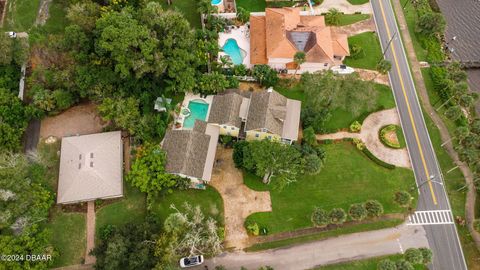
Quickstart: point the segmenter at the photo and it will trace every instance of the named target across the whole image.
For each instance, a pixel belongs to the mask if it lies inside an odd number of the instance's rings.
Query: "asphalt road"
[[[258,252],[246,253],[241,251],[233,252],[227,252],[205,262],[205,264],[191,269],[196,270],[204,270],[206,265],[211,270],[217,266],[222,265],[231,270],[238,270],[243,266],[249,269],[257,269],[262,266],[270,265],[276,270],[292,270],[311,269],[320,265],[331,264],[345,261],[349,261],[400,253],[408,248],[415,247],[415,248],[428,246],[426,234],[423,228],[419,226],[407,226],[403,224],[398,227],[359,233],[350,234],[319,241],[283,248]]]
[[[427,130],[404,49],[392,7],[389,0],[372,0],[371,2],[382,47],[385,51],[385,58],[393,63],[389,75],[409,152],[419,192],[418,210],[426,211],[431,210],[451,210],[446,192],[443,185],[443,178]],[[430,247],[434,254],[434,260],[429,269],[461,270],[467,268],[459,240],[455,224],[444,224],[440,225],[424,225]],[[429,179],[433,174],[433,182]]]

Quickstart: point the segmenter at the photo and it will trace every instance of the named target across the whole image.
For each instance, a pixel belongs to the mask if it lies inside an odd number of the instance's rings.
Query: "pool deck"
[[[182,125],[178,128],[176,128],[174,124],[173,126],[173,130],[192,129],[190,128],[184,128],[183,125],[184,122],[186,117],[181,113],[184,109],[188,108],[189,102],[193,100],[201,100],[205,102],[209,105],[205,120],[206,122],[208,119],[212,103],[213,101],[213,95],[209,95],[204,98],[199,95],[191,94],[186,94],[184,99],[181,105],[180,113],[175,117],[175,121],[176,123],[180,123]]]
[[[246,25],[242,25],[237,28],[232,29],[228,32],[223,32],[219,33],[219,37],[218,42],[220,48],[222,48],[225,44],[228,39],[236,39],[238,46],[247,54],[243,60],[242,64],[244,64],[247,68],[251,68],[250,59],[250,34],[249,30]],[[219,57],[227,54],[225,52],[220,52]]]

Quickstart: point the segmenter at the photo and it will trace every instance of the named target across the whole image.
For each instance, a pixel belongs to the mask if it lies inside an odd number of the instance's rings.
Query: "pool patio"
[[[186,115],[183,114],[184,111],[189,111],[188,107],[191,100],[192,101],[200,100],[208,104],[208,108],[204,121],[207,121],[208,119],[213,99],[213,95],[205,96],[207,97],[202,97],[199,95],[190,94],[186,94],[184,99],[181,105],[179,113],[175,115],[175,119],[173,127],[173,130],[193,129],[190,127],[191,128],[184,127],[184,123],[186,119],[190,116],[190,114]]]
[[[234,39],[237,43],[240,48],[245,52],[245,56],[242,63],[248,68],[252,67],[251,66],[250,61],[250,32],[246,24],[238,27],[233,25],[230,29],[228,29],[223,32],[219,33],[219,37],[218,42],[220,49],[224,46],[228,39]],[[222,56],[229,55],[222,51],[219,54],[219,58]]]

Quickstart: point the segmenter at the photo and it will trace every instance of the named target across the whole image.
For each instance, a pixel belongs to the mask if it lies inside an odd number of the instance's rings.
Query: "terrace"
[[[219,54],[219,58],[222,56],[226,56],[230,58],[233,64],[236,65],[244,64],[247,68],[251,68],[250,59],[250,31],[248,25],[244,25],[240,26],[231,26],[227,28],[224,32],[219,33],[219,37],[218,41],[219,47],[223,49]]]
[[[187,129],[188,130],[192,129],[196,119],[206,121],[210,112],[211,105],[213,100],[213,96],[202,97],[199,95],[187,94],[184,99],[180,106],[180,110],[176,112],[175,120],[175,124],[173,128],[175,130]]]

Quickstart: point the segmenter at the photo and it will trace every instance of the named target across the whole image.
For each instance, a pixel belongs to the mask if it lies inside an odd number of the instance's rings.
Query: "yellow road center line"
[[[433,186],[431,181],[429,172],[426,163],[421,145],[417,131],[416,126],[410,106],[408,98],[406,92],[404,84],[402,75],[401,75],[399,66],[396,55],[395,48],[392,41],[391,45],[394,60],[398,75],[400,80],[401,86],[407,107],[410,119],[411,120],[414,133],[417,144],[422,162],[425,172],[433,202],[437,206],[437,200],[435,194],[433,190]],[[390,30],[387,22],[382,2],[382,0],[379,0],[382,15],[385,25],[387,33],[388,40],[390,40],[391,36]]]

